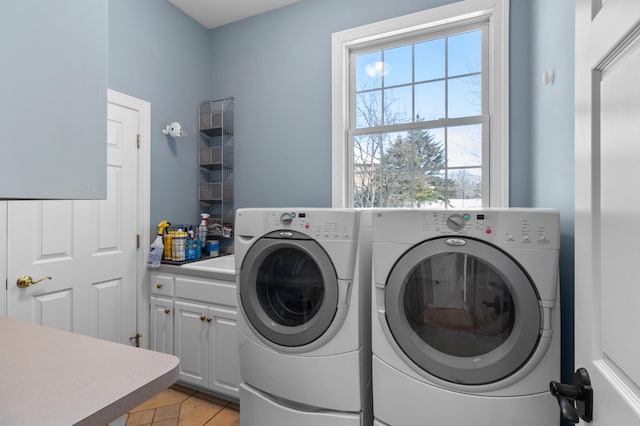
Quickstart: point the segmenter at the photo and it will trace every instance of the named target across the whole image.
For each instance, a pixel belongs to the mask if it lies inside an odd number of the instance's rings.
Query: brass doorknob
[[[50,276],[46,276],[34,281],[33,280],[31,276],[22,276],[18,278],[16,283],[17,287],[21,288],[25,288],[36,284],[40,282],[48,279],[52,279],[52,277]]]

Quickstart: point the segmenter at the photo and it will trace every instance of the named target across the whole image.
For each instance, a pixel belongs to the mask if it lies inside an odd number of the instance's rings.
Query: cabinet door
[[[170,354],[174,354],[174,324],[173,303],[173,299],[168,299],[156,297],[150,297],[151,308],[150,323],[150,349],[153,350]]]
[[[240,376],[238,343],[236,326],[237,322],[237,311],[218,307],[211,307],[209,310],[209,317],[213,319],[210,324],[210,347],[209,388],[221,394],[230,396],[237,399],[239,398],[239,386],[241,381]]]
[[[108,13],[107,0],[68,0],[62,1],[40,0],[3,0],[0,18],[0,55],[2,62],[0,69],[0,115],[3,119],[0,152],[3,163],[0,169],[0,198],[31,199],[102,199],[106,197],[107,78],[108,58],[107,44],[108,32],[107,21]]]
[[[174,301],[175,315],[175,353],[180,359],[179,376],[179,380],[201,386],[207,386],[209,361],[208,358],[209,336],[208,332],[209,328],[208,315],[208,307],[204,305],[179,301]]]

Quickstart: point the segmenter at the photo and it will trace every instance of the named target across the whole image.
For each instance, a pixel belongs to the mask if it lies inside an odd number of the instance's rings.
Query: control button
[[[488,226],[485,230],[485,233],[489,235],[490,234],[492,233],[492,229],[489,227]]]
[[[469,214],[464,214],[463,217],[464,221],[469,221],[471,217]]]
[[[508,233],[505,236],[505,240],[508,241],[515,241],[515,240],[512,234]]]
[[[304,229],[309,229],[310,227],[309,223],[305,223],[304,227],[306,228]]]
[[[526,242],[530,242],[530,238],[528,234],[524,234],[523,237],[523,241]]]

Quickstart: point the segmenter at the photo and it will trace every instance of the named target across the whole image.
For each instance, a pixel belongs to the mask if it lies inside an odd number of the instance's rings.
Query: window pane
[[[456,78],[448,80],[448,118],[454,118],[473,116],[481,115],[481,80],[480,75],[472,75],[472,76]]]
[[[415,82],[445,78],[445,39],[441,38],[416,44],[415,47]]]
[[[480,166],[482,163],[482,124],[462,126],[449,127],[447,131],[447,155],[448,167],[457,167]]]
[[[357,91],[380,88],[382,84],[382,77],[384,70],[381,51],[379,51],[356,56],[356,68],[355,87]]]
[[[457,169],[449,171],[449,179],[451,188],[450,193],[450,201],[454,208],[474,208],[482,206],[481,193],[481,168],[470,168],[468,169]]]
[[[384,81],[384,86],[387,87],[412,83],[412,44],[384,51],[384,68],[385,72]]]
[[[375,90],[360,93],[356,95],[356,127],[361,128],[377,126],[382,124],[382,90]]]
[[[415,130],[407,132],[389,134],[385,141],[382,157],[382,196],[383,206],[392,207],[422,206],[435,202],[442,197],[443,180],[441,171],[445,166],[444,146],[442,142],[442,131]]]
[[[404,123],[408,123],[412,121],[412,86],[405,86],[391,89],[386,89],[384,92],[384,125],[388,125]]]
[[[445,81],[438,81],[436,82],[419,84],[415,86],[415,121],[427,121],[440,119],[445,117]]]
[[[446,179],[444,170],[430,170],[432,171],[423,172],[423,178],[425,183],[426,193],[428,196],[420,198],[417,203],[416,207],[441,207],[445,208],[450,206],[445,204],[446,198]]]
[[[380,179],[380,157],[382,141],[385,135],[377,134],[367,135],[358,136],[353,139],[354,147],[353,169],[354,171],[354,207],[373,207],[378,206],[377,201],[379,197]]]
[[[481,72],[481,37],[482,35],[480,30],[474,31],[448,37],[448,76],[450,77],[458,75]]]

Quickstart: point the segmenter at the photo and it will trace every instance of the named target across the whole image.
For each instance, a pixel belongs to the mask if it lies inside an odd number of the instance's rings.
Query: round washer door
[[[385,309],[388,326],[400,349],[422,370],[445,381],[463,385],[478,385],[492,383],[510,376],[526,363],[537,347],[542,319],[536,290],[528,275],[513,258],[494,246],[481,241],[468,238],[451,238],[443,237],[423,242],[406,252],[394,266],[388,277],[385,289]]]
[[[333,265],[327,254],[318,243],[303,234],[292,231],[277,231],[266,235],[257,241],[247,252],[241,268],[239,280],[239,293],[245,315],[255,330],[264,338],[277,345],[291,347],[307,345],[322,336],[330,326],[336,314],[339,296],[337,274]]]

